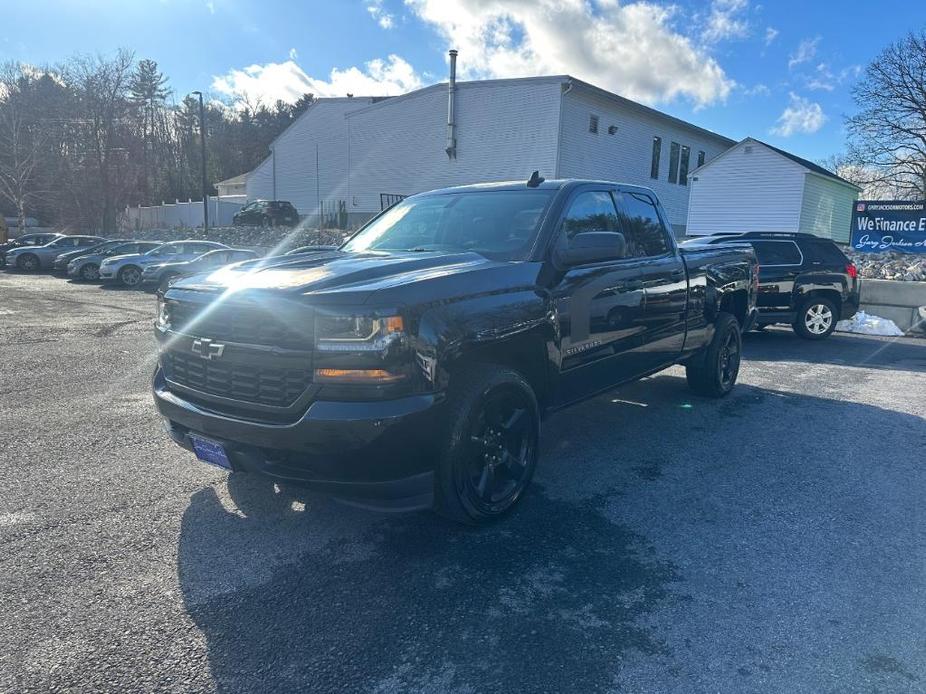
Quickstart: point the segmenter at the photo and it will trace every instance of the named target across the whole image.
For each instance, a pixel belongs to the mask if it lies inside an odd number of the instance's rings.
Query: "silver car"
[[[105,248],[99,252],[94,252],[80,256],[69,261],[66,267],[68,277],[86,281],[95,281],[99,279],[99,272],[100,264],[107,258],[115,256],[144,254],[162,245],[164,241],[124,241],[124,242]]]
[[[120,255],[104,259],[99,265],[99,279],[104,282],[116,282],[127,287],[136,287],[141,283],[143,270],[147,265],[160,263],[190,260],[212,250],[228,248],[223,244],[215,242],[196,240],[184,240],[164,244],[144,254]]]
[[[33,272],[43,269],[49,269],[53,267],[54,262],[58,255],[70,251],[94,246],[106,241],[107,239],[95,236],[64,236],[42,246],[26,246],[13,249],[7,252],[6,261],[8,265],[27,272]]]

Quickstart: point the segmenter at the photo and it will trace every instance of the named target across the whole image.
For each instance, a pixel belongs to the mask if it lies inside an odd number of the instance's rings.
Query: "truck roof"
[[[582,185],[593,184],[612,186],[619,186],[624,189],[637,191],[655,195],[651,189],[641,186],[612,181],[589,179],[553,179],[545,180],[534,186],[527,186],[527,179],[517,181],[507,181],[479,183],[442,188],[421,193],[417,195],[425,196],[464,192],[511,190],[523,190],[532,188],[543,190],[556,190],[572,188]]]

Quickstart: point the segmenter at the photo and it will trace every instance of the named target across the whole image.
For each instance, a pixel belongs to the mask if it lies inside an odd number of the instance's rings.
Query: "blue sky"
[[[672,3],[605,0],[345,0],[322,2],[267,0],[1,0],[0,61],[17,60],[39,65],[53,64],[75,53],[109,53],[122,46],[159,63],[178,97],[200,87],[226,100],[244,96],[252,100],[294,99],[302,90],[324,95],[398,94],[445,78],[447,48],[459,48],[462,77],[479,78],[568,73],[739,140],[749,134],[815,160],[844,149],[843,116],[853,111],[850,89],[864,67],[886,45],[910,31],[926,28],[926,3],[899,0],[861,1],[704,0]]]

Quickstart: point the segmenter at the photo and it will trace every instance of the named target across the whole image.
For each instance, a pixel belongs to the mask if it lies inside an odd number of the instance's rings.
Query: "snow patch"
[[[860,334],[882,336],[901,336],[904,334],[892,320],[868,314],[863,311],[858,311],[851,319],[839,321],[836,326],[836,331]]]

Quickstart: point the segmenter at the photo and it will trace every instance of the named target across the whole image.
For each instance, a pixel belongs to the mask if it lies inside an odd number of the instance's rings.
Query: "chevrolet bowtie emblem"
[[[203,338],[201,339],[195,339],[192,343],[191,348],[192,352],[204,359],[211,360],[219,358],[224,354],[225,344],[215,343],[211,339]]]

